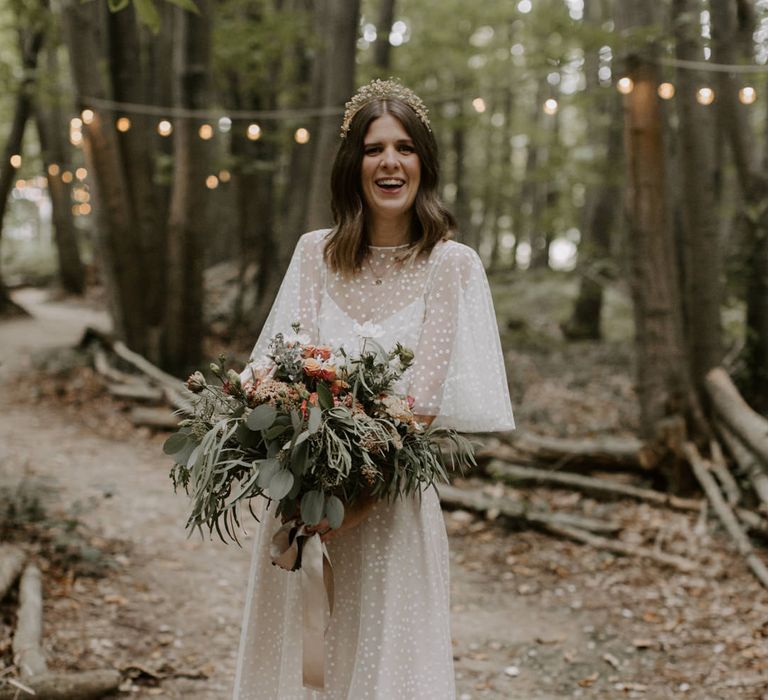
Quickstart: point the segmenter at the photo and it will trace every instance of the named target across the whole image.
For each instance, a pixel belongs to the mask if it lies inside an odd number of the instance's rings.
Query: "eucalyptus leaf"
[[[281,467],[280,462],[276,459],[267,459],[262,462],[259,468],[259,475],[257,479],[257,484],[260,488],[265,489],[269,487],[271,480],[275,473],[277,473]]]
[[[322,422],[322,409],[316,406],[312,406],[314,407],[310,407],[309,413],[308,424],[308,432],[311,434],[315,434],[320,427]]]
[[[322,518],[324,510],[325,501],[325,497],[322,491],[314,490],[306,493],[301,500],[301,520],[306,524],[312,526],[317,525]]]
[[[345,510],[342,502],[336,495],[329,495],[325,504],[325,515],[331,528],[336,529],[340,527],[343,521]]]
[[[166,455],[172,456],[184,449],[188,441],[188,436],[179,432],[176,432],[169,437],[164,443],[163,450]]]
[[[280,500],[289,493],[294,483],[294,476],[288,469],[281,469],[274,474],[270,481],[267,491],[269,496],[276,500]]]
[[[322,409],[329,409],[333,407],[333,396],[330,390],[324,382],[318,382],[317,387],[318,401]]]
[[[265,430],[272,426],[277,415],[277,411],[275,407],[268,404],[263,404],[254,408],[248,416],[246,420],[246,424],[250,430],[257,431]]]
[[[269,428],[268,428],[264,434],[267,439],[271,440],[291,430],[290,426],[280,425],[273,425]]]

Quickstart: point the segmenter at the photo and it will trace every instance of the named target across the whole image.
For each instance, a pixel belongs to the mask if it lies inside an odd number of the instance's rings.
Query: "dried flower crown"
[[[423,101],[411,90],[403,85],[397,79],[391,78],[387,80],[375,79],[359,88],[357,92],[345,105],[345,111],[340,134],[341,138],[345,138],[349,130],[351,121],[356,113],[365,105],[377,99],[397,98],[409,105],[416,113],[427,129],[431,131],[430,123],[428,117],[428,111]]]

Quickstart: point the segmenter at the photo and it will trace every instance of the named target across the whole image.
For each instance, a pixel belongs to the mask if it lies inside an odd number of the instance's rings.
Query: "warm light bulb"
[[[669,82],[664,82],[659,85],[657,91],[659,96],[663,99],[668,100],[673,98],[675,94],[675,88],[673,84]]]
[[[261,127],[257,124],[253,123],[248,126],[247,131],[247,137],[251,140],[258,140],[261,135]]]
[[[20,190],[25,188],[27,184],[26,180],[22,179],[18,179],[15,184],[15,188]]]
[[[749,86],[745,86],[739,90],[739,99],[742,103],[746,105],[753,104],[755,101],[757,96],[755,88]]]
[[[170,135],[173,131],[173,127],[171,123],[167,120],[163,120],[158,123],[157,130],[160,136],[166,137]]]
[[[301,127],[296,130],[294,137],[296,142],[300,144],[306,144],[310,139],[310,135],[309,131],[305,128]]]
[[[218,186],[219,182],[218,178],[214,175],[209,175],[206,179],[205,184],[208,189],[214,189]]]
[[[13,168],[17,168],[21,167],[22,162],[22,158],[20,154],[15,154],[10,157],[10,163]]]
[[[83,123],[81,119],[77,117],[75,117],[71,119],[70,124],[70,128],[73,129],[78,129],[78,130],[82,128]]]
[[[131,120],[127,117],[124,116],[117,119],[116,123],[116,127],[118,131],[123,132],[127,132],[131,127]]]
[[[545,113],[549,115],[553,115],[557,113],[559,106],[557,100],[553,98],[549,98],[544,102],[543,109]]]
[[[218,177],[220,181],[225,183],[230,181],[231,177],[231,175],[229,171],[225,169],[223,169],[219,172]]]
[[[72,205],[71,210],[73,215],[75,216],[79,216],[80,214],[80,205],[78,204],[74,204],[76,205]]]
[[[92,209],[92,208],[90,204],[86,202],[79,204],[81,214],[83,215],[87,215],[91,213]]]
[[[712,104],[715,98],[714,90],[708,87],[701,87],[697,92],[696,98],[698,103],[706,106]]]
[[[199,130],[199,134],[200,138],[204,140],[208,140],[212,138],[214,134],[213,127],[207,123],[200,126]]]
[[[71,183],[73,179],[73,174],[69,171],[64,171],[62,174],[61,178],[63,182],[67,183]]]
[[[78,129],[72,129],[70,132],[70,141],[73,146],[78,146],[82,143],[83,139],[82,132]]]
[[[80,167],[75,171],[75,175],[77,179],[81,181],[85,179],[87,176],[87,172],[86,168],[82,167]]]
[[[87,125],[91,124],[94,118],[94,112],[90,109],[84,109],[81,114],[82,122]]]
[[[479,97],[472,100],[472,105],[476,112],[481,113],[486,112],[486,105],[484,99]]]
[[[49,165],[47,170],[49,175],[53,177],[57,176],[60,172],[60,168],[58,164],[54,163],[53,163]]]
[[[627,77],[622,77],[617,81],[616,86],[618,91],[622,94],[626,95],[631,93],[634,88],[634,82],[631,78]]]
[[[226,116],[222,116],[218,121],[218,126],[219,130],[223,133],[227,133],[231,130],[232,122],[231,118]]]

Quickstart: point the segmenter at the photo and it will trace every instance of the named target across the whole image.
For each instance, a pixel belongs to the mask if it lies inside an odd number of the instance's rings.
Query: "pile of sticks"
[[[120,671],[110,669],[67,673],[49,672],[42,647],[42,581],[40,569],[32,562],[27,562],[23,549],[10,545],[0,545],[0,601],[5,597],[18,581],[18,606],[12,644],[14,664],[0,673],[0,700],[18,700],[25,697],[33,697],[39,700],[85,700],[101,697],[117,690],[121,681]],[[17,677],[10,676],[15,668]]]
[[[741,396],[725,370],[718,367],[709,373],[706,383],[713,411],[713,425],[717,432],[709,441],[707,458],[693,441],[683,438],[676,447],[680,458],[686,460],[705,497],[686,498],[648,488],[643,488],[616,480],[585,475],[587,471],[598,469],[652,475],[656,450],[635,438],[561,439],[524,433],[509,435],[507,440],[480,451],[477,458],[488,477],[516,487],[538,485],[581,492],[597,498],[628,498],[679,511],[705,514],[710,507],[760,583],[768,589],[768,569],[754,547],[750,535],[768,538],[768,420],[750,408]],[[650,559],[682,571],[690,571],[698,567],[693,560],[621,541],[614,536],[619,527],[608,522],[588,519],[564,513],[535,510],[499,495],[493,496],[479,489],[471,491],[442,486],[441,497],[445,505],[494,516],[500,515],[612,552]],[[740,483],[751,487],[748,493],[743,492]]]

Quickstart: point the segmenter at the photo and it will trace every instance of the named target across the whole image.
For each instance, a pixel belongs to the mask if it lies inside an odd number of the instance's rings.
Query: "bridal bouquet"
[[[237,542],[239,504],[261,496],[276,504],[276,514],[312,527],[326,517],[331,528],[338,528],[344,519],[344,504],[351,504],[364,495],[386,500],[418,493],[438,481],[448,481],[447,470],[475,465],[472,444],[453,429],[421,425],[412,413],[414,398],[396,393],[393,387],[413,362],[413,351],[397,343],[389,352],[375,341],[377,328],[371,324],[359,325],[360,348],[313,346],[297,324],[291,332],[272,337],[266,361],[242,374],[227,368],[224,356],[209,368],[220,382],[209,384],[201,372],[195,372],[186,383],[195,396],[193,416],[179,422],[179,429],[164,443],[164,451],[175,461],[170,473],[175,490],[181,485],[191,497],[192,509],[186,528],[215,531],[224,542],[228,537]]]

